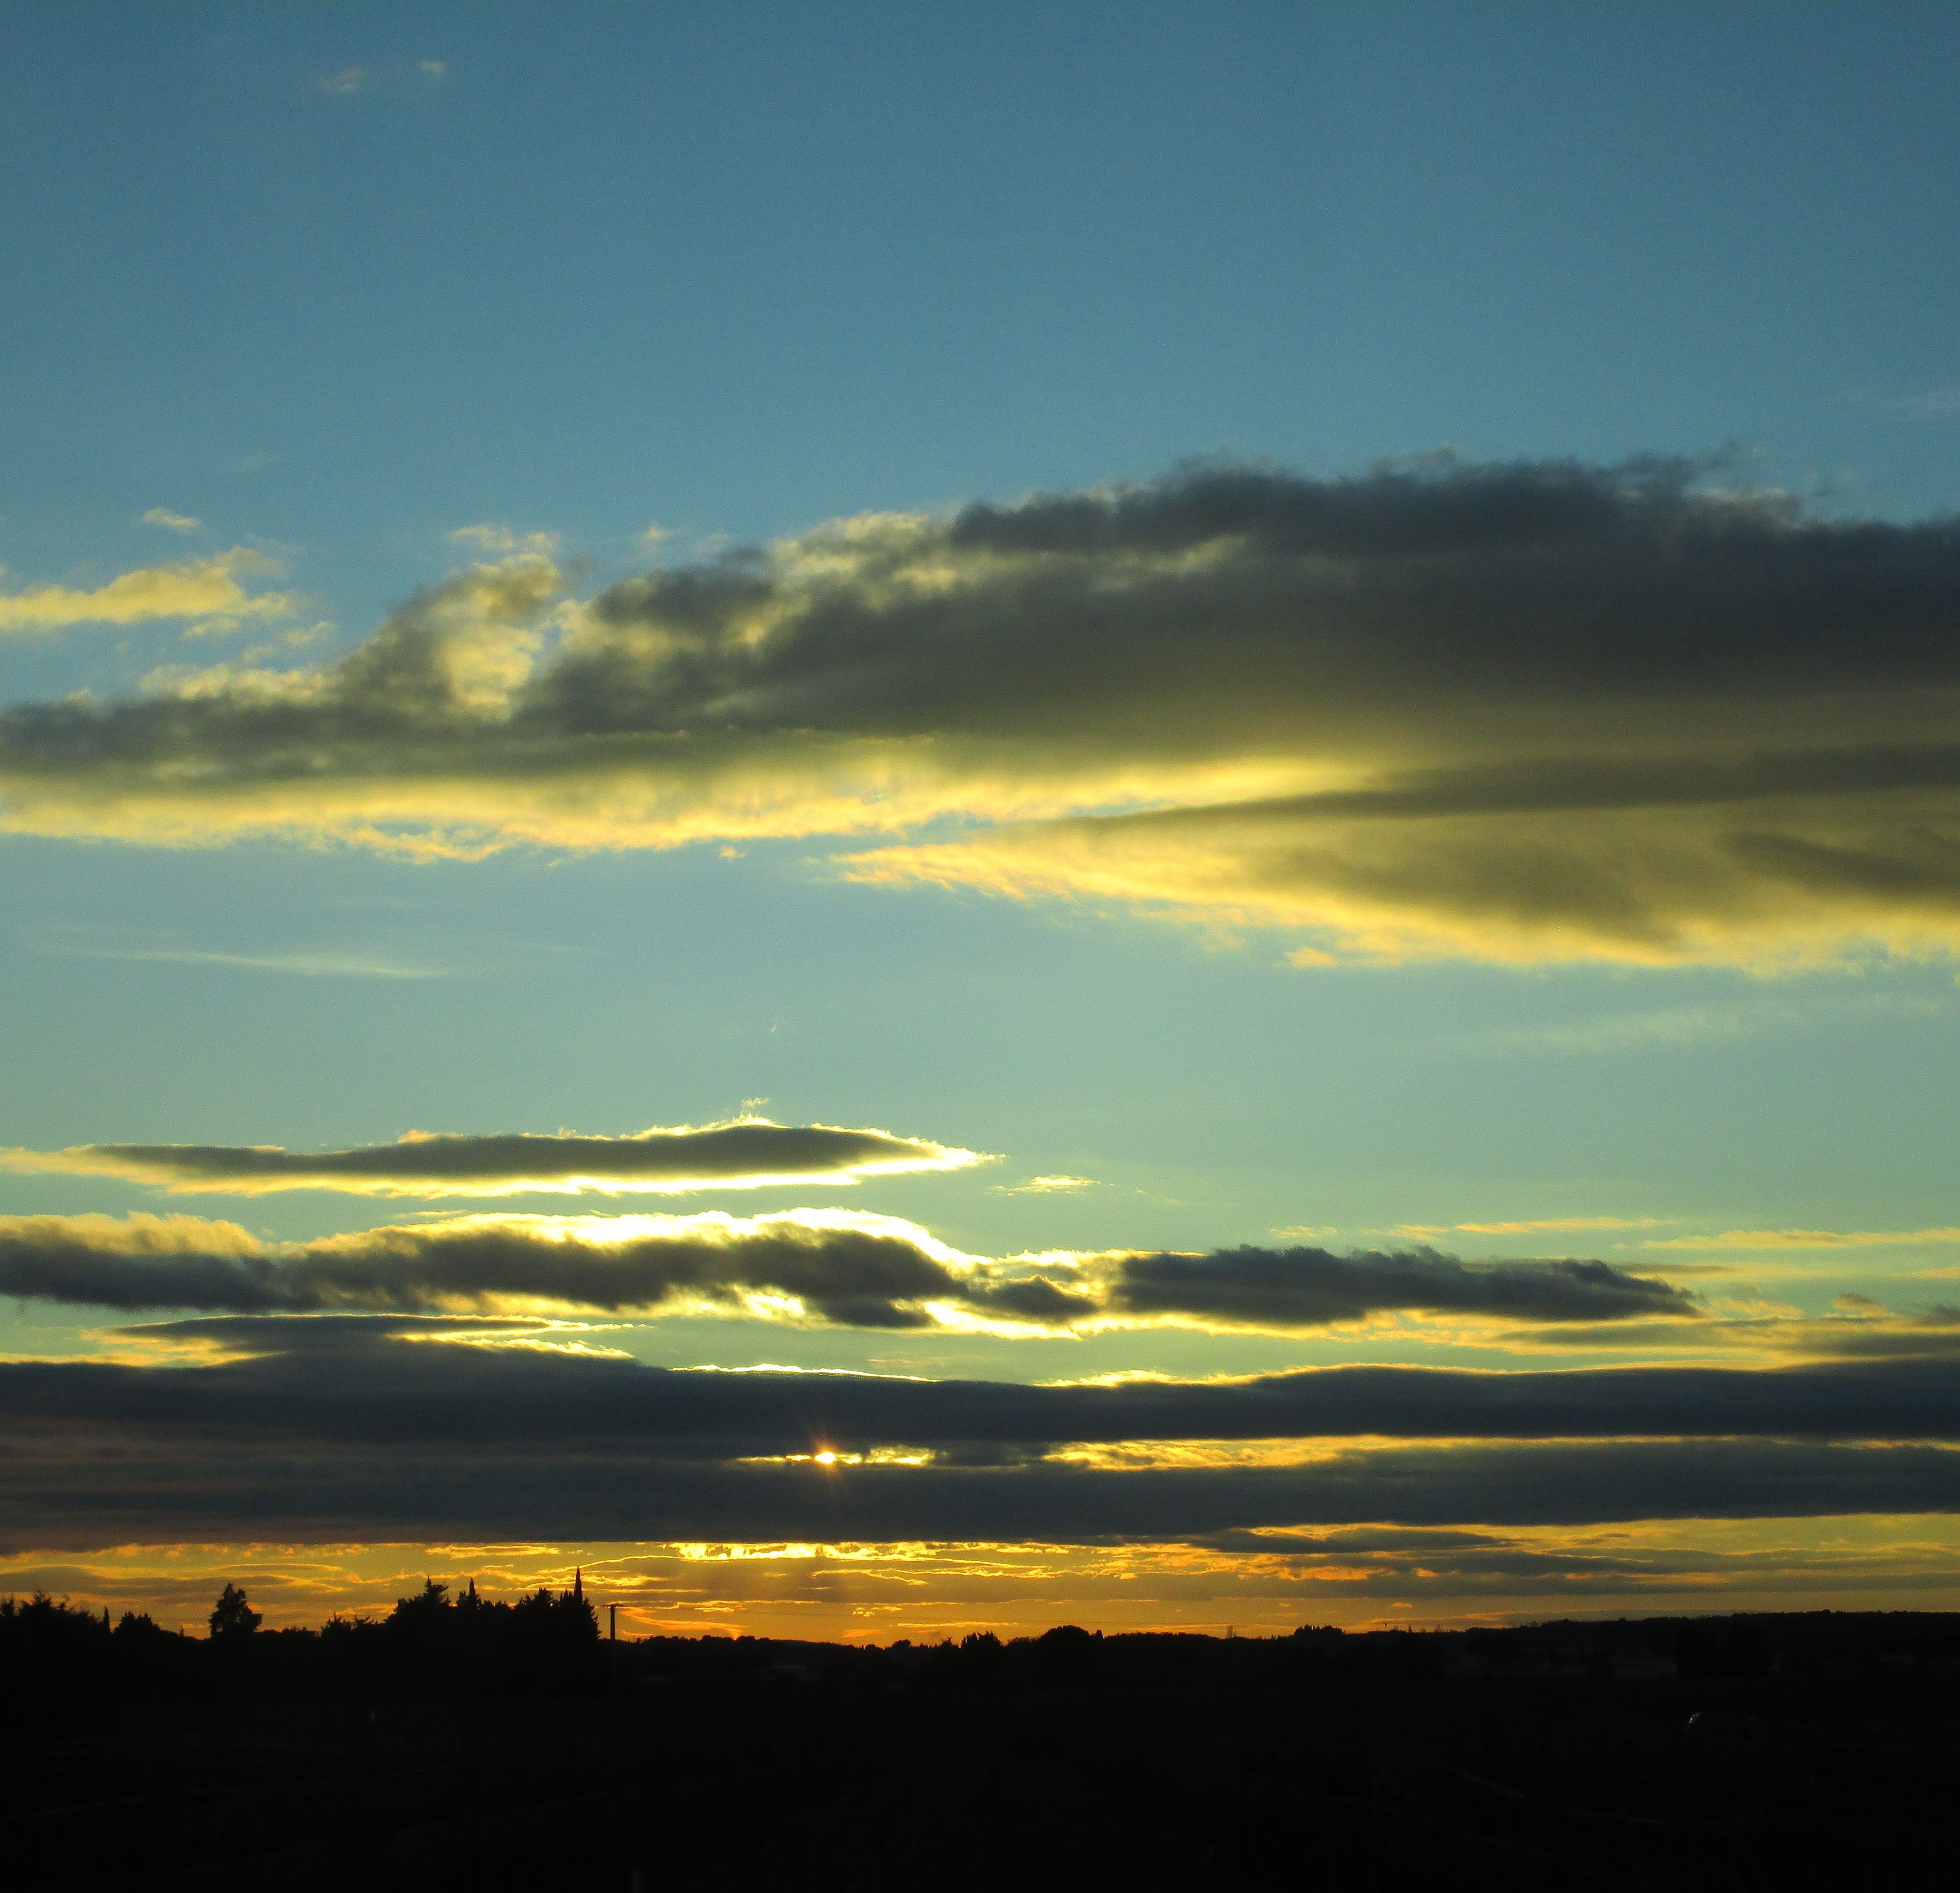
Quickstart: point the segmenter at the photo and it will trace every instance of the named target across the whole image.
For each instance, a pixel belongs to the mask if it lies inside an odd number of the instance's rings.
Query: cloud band
[[[1288,1525],[1567,1525],[1672,1517],[1775,1517],[1960,1510],[1960,1453],[1946,1447],[1958,1411],[1952,1360],[1769,1371],[1619,1370],[1499,1377],[1416,1370],[1331,1370],[1224,1386],[1047,1388],[800,1375],[686,1373],[505,1348],[419,1342],[366,1322],[290,1321],[228,1325],[231,1344],[262,1351],[218,1367],[167,1369],[75,1363],[0,1364],[0,1402],[11,1448],[0,1471],[0,1548],[278,1536],[301,1538],[460,1535],[528,1539],[1083,1541],[1205,1535]],[[1115,1469],[1055,1456],[1055,1443],[1087,1437],[1269,1436],[1274,1429],[1335,1436],[1304,1462]],[[927,1443],[913,1463],[818,1462],[853,1442]],[[1411,1442],[1388,1447],[1357,1438],[1363,1428]]]
[[[854,1182],[866,1177],[964,1168],[986,1160],[979,1153],[873,1129],[784,1125],[747,1117],[701,1127],[657,1128],[624,1137],[517,1133],[492,1136],[413,1133],[394,1144],[307,1153],[266,1146],[91,1144],[52,1152],[0,1150],[0,1168],[18,1172],[103,1176],[164,1186],[174,1192],[252,1195],[304,1188],[390,1197],[491,1196],[536,1192],[679,1193],[702,1188]]]
[[[268,830],[461,854],[515,843],[656,848],[710,838],[853,833],[899,838],[850,862],[855,877],[1096,900],[1295,931],[1304,953],[1761,962],[1960,945],[1960,528],[1817,520],[1782,496],[1713,492],[1695,465],[1544,463],[1389,470],[1347,481],[1211,468],[1126,488],[844,523],[759,551],[647,574],[571,606],[542,552],[479,566],[412,600],[346,660],[320,671],[209,673],[146,701],[21,705],[0,715],[0,825],[183,843]],[[951,842],[912,832],[948,815],[977,825]]]
[[[686,1217],[468,1217],[430,1225],[388,1226],[278,1249],[264,1245],[237,1225],[185,1217],[21,1217],[0,1219],[0,1293],[127,1311],[195,1309],[255,1313],[364,1310],[397,1312],[720,1312],[869,1328],[1005,1325],[1035,1330],[1147,1324],[1290,1333],[1395,1310],[1472,1316],[1500,1322],[1606,1322],[1694,1317],[1699,1306],[1685,1290],[1594,1261],[1468,1264],[1432,1252],[1335,1256],[1320,1249],[1236,1249],[1201,1255],[1118,1254],[1030,1264],[964,1257],[897,1218],[801,1210],[744,1220],[716,1212]]]

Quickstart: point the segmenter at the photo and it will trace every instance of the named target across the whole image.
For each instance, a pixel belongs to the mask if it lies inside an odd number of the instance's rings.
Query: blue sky
[[[1329,473],[1448,443],[1471,457],[1702,451],[1734,443],[1768,479],[1895,517],[1950,501],[1954,431],[1911,407],[1950,383],[1954,151],[1943,104],[1954,27],[1939,8],[10,8],[6,110],[14,272],[8,290],[10,565],[53,571],[138,548],[129,522],[156,504],[307,549],[307,576],[357,623],[426,577],[444,532],[484,517],[565,530],[603,568],[630,563],[648,521],[749,539],[858,511],[1153,476],[1185,455],[1221,451]]]
[[[1952,14],[1928,8],[2,6],[0,708],[300,693],[391,624],[473,611],[471,570],[545,585],[529,616],[469,618],[488,663],[543,666],[638,574],[720,583],[730,548],[774,545],[786,597],[826,522],[1161,483],[1191,466],[1455,490],[1478,469],[1686,459],[1689,503],[1856,530],[1950,517],[1960,486]],[[1022,805],[972,783],[895,827],[749,816],[734,790],[673,832],[571,829],[580,787],[436,859],[396,845],[423,818],[397,797],[380,848],[332,820],[35,812],[0,778],[0,1146],[40,1153],[103,1142],[352,1147],[420,1131],[622,1133],[736,1117],[884,1128],[988,1154],[991,1164],[785,1196],[687,1198],[676,1212],[829,1204],[908,1219],[967,1255],[1432,1245],[1470,1259],[1593,1258],[1726,1299],[1720,1319],[1822,1319],[1850,1292],[1908,1318],[1953,1294],[1950,1141],[1960,998],[1939,895],[1842,918],[1675,917],[1687,945],[1519,944],[1429,907],[1386,947],[1340,902],[1309,912],[1253,857],[1229,899],[1154,854],[1102,880],[1075,856],[987,854]],[[1074,1340],[687,1316],[612,1331],[608,1344],[668,1365],[789,1363],[1034,1379],[1087,1373],[1251,1373],[1360,1359],[1502,1365],[1516,1335],[1379,1323],[1252,1331],[1121,1325]],[[29,1167],[0,1173],[0,1214],[185,1212],[299,1242],[401,1220],[399,1204],[310,1191],[237,1200]],[[1945,673],[1864,711],[1850,658],[1791,735],[1782,680],[1709,714],[1762,746],[1943,740]],[[98,616],[66,604],[14,635],[6,599],[92,593],[179,572],[232,601]],[[22,1300],[0,1340],[18,1355],[114,1351],[100,1308]],[[1126,713],[1087,698],[1067,740],[1066,669],[1017,793],[1039,798]],[[1395,768],[1487,764],[1475,695],[1395,740]],[[1041,817],[1223,798],[1218,775],[1071,791]],[[1946,846],[1939,809],[1869,816],[1858,845]],[[1924,1238],[1724,1249],[1725,1231]],[[1574,1366],[1627,1357],[1620,1339],[1567,1330],[1551,1356]],[[1666,717],[1622,678],[1628,716],[1679,767]],[[1618,740],[1608,689],[1570,745],[1603,754]],[[981,850],[860,871],[883,844]],[[1214,629],[1188,625],[1195,715]],[[1827,823],[1776,847],[1853,845]],[[1244,746],[1205,768],[1267,767]]]

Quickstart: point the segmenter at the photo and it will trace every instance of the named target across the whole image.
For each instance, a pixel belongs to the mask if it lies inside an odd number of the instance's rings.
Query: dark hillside
[[[380,1624],[187,1640],[37,1602],[0,1615],[8,1705],[5,1804],[10,1885],[23,1888],[974,1888],[1089,1882],[1250,1888],[1302,1881],[1416,1886],[1444,1875],[1522,1887],[1927,1887],[1951,1883],[1951,1789],[1960,1760],[1960,1618],[1834,1615],[1549,1624],[1515,1631],[1352,1635],[1318,1630],[1272,1640],[1052,1632],[1037,1640],[879,1650],[729,1638],[602,1643],[583,1599],[473,1607],[425,1593]]]

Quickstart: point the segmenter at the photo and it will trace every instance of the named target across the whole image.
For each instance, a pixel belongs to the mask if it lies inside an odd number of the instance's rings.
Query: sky
[[[195,1623],[231,1579],[278,1624],[380,1608],[428,1575],[508,1592],[571,1574],[634,1631],[921,1639],[970,1631],[1482,1621],[1744,1608],[1952,1608],[1960,1587],[1960,1210],[1950,1185],[1960,1025],[1960,369],[1952,14],[1936,7],[0,5],[0,1586]]]

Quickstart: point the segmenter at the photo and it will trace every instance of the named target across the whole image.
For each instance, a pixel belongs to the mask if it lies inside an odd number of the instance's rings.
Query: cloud
[[[469,546],[482,552],[504,554],[524,553],[550,557],[556,555],[560,542],[559,534],[549,532],[518,533],[503,526],[479,523],[457,529],[448,534],[450,542]]]
[[[1017,1185],[992,1186],[996,1193],[1013,1195],[1036,1195],[1071,1193],[1096,1187],[1096,1179],[1061,1174],[1033,1176]]]
[[[676,1218],[468,1217],[426,1226],[387,1228],[278,1249],[240,1246],[236,1225],[213,1224],[215,1246],[199,1253],[194,1219],[20,1217],[0,1220],[0,1292],[126,1309],[199,1307],[252,1312],[349,1308],[412,1311],[541,1306],[611,1312],[698,1308],[870,1327],[984,1325],[989,1319],[1037,1327],[1150,1323],[1287,1331],[1328,1325],[1391,1309],[1466,1313],[1511,1321],[1607,1321],[1696,1313],[1692,1298],[1667,1284],[1627,1275],[1602,1262],[1464,1265],[1439,1255],[1332,1257],[1320,1251],[1233,1251],[1204,1256],[1124,1256],[1067,1278],[961,1257],[897,1219],[804,1211],[744,1220],[718,1214]],[[119,1156],[118,1174],[170,1175]]]
[[[1734,1230],[1707,1236],[1651,1240],[1640,1246],[1647,1249],[1698,1251],[1715,1249],[1787,1250],[1856,1249],[1960,1243],[1960,1228],[1943,1226],[1908,1231],[1838,1232],[1796,1228],[1780,1230]]]
[[[371,953],[298,950],[253,954],[188,948],[91,946],[59,943],[51,949],[66,957],[129,962],[219,966],[251,971],[274,972],[307,977],[345,977],[409,980],[447,977],[447,969],[412,964]],[[28,1167],[8,1164],[8,1156],[32,1156],[38,1153],[0,1152],[0,1167]],[[44,1153],[52,1158],[64,1153]]]
[[[1316,1327],[1359,1319],[1389,1309],[1538,1321],[1608,1321],[1653,1316],[1692,1316],[1700,1312],[1694,1297],[1669,1284],[1626,1274],[1601,1261],[1468,1263],[1431,1250],[1338,1256],[1316,1247],[1275,1250],[1247,1246],[1204,1256],[1169,1254],[1129,1256],[1122,1261],[1109,1295],[1111,1308],[1124,1314],[1268,1331]]]
[[[1741,1039],[1763,1032],[1815,1023],[1804,1007],[1787,1001],[1749,1001],[1735,1004],[1660,1008],[1617,1015],[1473,1032],[1462,1042],[1473,1050],[1586,1055],[1618,1053],[1654,1047],[1688,1048]]]
[[[217,629],[240,622],[275,619],[289,615],[294,603],[290,594],[249,592],[243,581],[282,571],[279,561],[248,548],[236,546],[210,558],[132,571],[91,590],[50,584],[0,594],[0,632],[37,633],[89,623],[127,625],[159,619],[192,618],[206,621],[204,628]],[[166,524],[196,525],[154,513],[145,517]]]
[[[1447,1226],[1398,1225],[1391,1233],[1401,1237],[1426,1239],[1449,1232],[1489,1234],[1512,1234],[1589,1230],[1621,1230],[1654,1226],[1660,1219],[1599,1216],[1514,1220],[1469,1222]]]
[[[1854,1021],[1939,1018],[1951,1015],[1954,1004],[1946,997],[1927,994],[1812,992],[1800,997],[1757,997],[1731,1003],[1652,1010],[1465,1034],[1458,1042],[1472,1051],[1588,1055],[1619,1053],[1653,1047],[1686,1048],[1737,1040],[1771,1031],[1827,1028]]]
[[[1950,418],[1960,415],[1960,382],[1935,388],[1917,395],[1893,399],[1885,404],[1890,410],[1916,420],[1930,421]]]
[[[536,1319],[341,1316],[209,1317],[123,1330],[128,1338],[195,1343],[234,1357],[239,1370],[176,1382],[173,1369],[26,1363],[0,1373],[0,1386],[34,1389],[100,1385],[119,1389],[130,1417],[148,1424],[206,1389],[235,1389],[249,1417],[268,1388],[311,1389],[307,1398],[327,1397],[342,1370],[371,1390],[337,1420],[325,1411],[294,1421],[329,1437],[368,1436],[402,1420],[387,1403],[418,1400],[438,1388],[454,1398],[404,1430],[427,1442],[536,1440],[542,1447],[599,1434],[686,1456],[772,1460],[822,1447],[861,1461],[883,1448],[913,1447],[966,1465],[975,1451],[1038,1455],[1083,1446],[1352,1440],[1553,1441],[1746,1437],[1842,1443],[1895,1440],[1960,1443],[1960,1355],[1764,1367],[1688,1366],[1491,1371],[1418,1366],[1332,1366],[1201,1382],[1149,1377],[1045,1385],[759,1369],[733,1372],[653,1369],[625,1358],[524,1351],[520,1360],[496,1342],[564,1335]],[[0,1413],[21,1422],[56,1412],[10,1395]],[[505,1388],[530,1388],[527,1396],[507,1403]]]
[[[1689,1352],[1701,1360],[1863,1360],[1949,1359],[1960,1354],[1960,1310],[1934,1303],[1913,1311],[1895,1312],[1865,1297],[1838,1296],[1828,1315],[1807,1315],[1794,1306],[1764,1299],[1760,1290],[1739,1286],[1732,1296],[1710,1293],[1701,1320],[1685,1331],[1675,1323],[1633,1319],[1613,1324],[1555,1325],[1513,1331],[1509,1344],[1516,1348],[1525,1342],[1544,1351],[1623,1350],[1634,1355],[1658,1350],[1677,1360]],[[1668,1269],[1668,1272],[1720,1276],[1738,1272],[1729,1268]],[[1944,1271],[1927,1271],[1918,1274],[1920,1280],[1938,1279]]]
[[[855,1182],[868,1177],[964,1169],[988,1160],[978,1153],[874,1129],[780,1125],[765,1118],[746,1117],[706,1125],[651,1129],[623,1136],[520,1133],[479,1134],[412,1132],[396,1143],[315,1153],[293,1152],[274,1146],[92,1144],[56,1151],[0,1150],[0,1168],[18,1172],[107,1176],[185,1192],[256,1195],[301,1188],[390,1197],[489,1196],[534,1192],[682,1192],[705,1188]]]
[[[465,810],[475,793],[457,782],[470,770],[455,748],[458,730],[501,727],[542,641],[539,624],[561,592],[557,568],[542,556],[521,555],[471,568],[414,599],[351,656],[326,669],[277,672],[221,666],[175,679],[157,696],[99,705],[76,700],[0,711],[0,827],[58,833],[113,833],[183,845],[262,830],[329,834],[411,851],[428,843],[422,829],[435,803]],[[158,791],[162,775],[189,772],[203,782],[191,795]],[[467,853],[463,830],[452,828],[443,845]],[[534,754],[534,767],[551,775],[549,743]],[[421,778],[403,803],[404,774]]]
[[[491,1312],[542,1307],[594,1311],[715,1311],[878,1328],[930,1326],[930,1302],[985,1301],[985,1292],[906,1226],[838,1212],[800,1211],[743,1220],[715,1213],[690,1217],[555,1218],[473,1217],[415,1226],[390,1226],[278,1249],[257,1244],[231,1223],[199,1224],[195,1218],[0,1217],[0,1293],[127,1310],[199,1308],[250,1313],[352,1309]],[[208,1245],[196,1240],[200,1226],[214,1232]]]
[[[1512,1376],[1392,1369],[1319,1370],[1232,1384],[1052,1388],[769,1373],[691,1373],[438,1337],[440,1325],[293,1319],[192,1324],[243,1356],[208,1367],[142,1367],[77,1362],[0,1363],[0,1405],[10,1449],[0,1468],[0,1548],[274,1538],[562,1540],[1087,1541],[1329,1526],[1532,1526],[1673,1518],[1793,1518],[1960,1510],[1960,1453],[1925,1440],[1951,1439],[1959,1408],[1953,1361],[1758,1372],[1637,1370]],[[1318,1455],[1287,1462],[1151,1465],[1117,1471],[1055,1455],[1058,1441],[1271,1438],[1276,1429],[1322,1435]]]
[[[182,532],[199,530],[202,529],[202,522],[196,517],[178,514],[161,506],[149,509],[142,515],[143,522]]]
[[[1303,960],[1462,954],[1504,961],[1815,962],[1874,950],[1951,952],[1960,937],[1960,526],[1821,520],[1783,495],[1711,492],[1695,465],[1531,463],[1394,469],[1332,482],[1203,466],[1150,484],[924,515],[874,515],[630,579],[574,605],[543,554],[523,552],[417,597],[340,664],[278,679],[221,676],[161,702],[18,705],[0,719],[0,824],[18,829],[183,842],[265,832],[457,854],[514,844],[628,848],[823,834],[892,839],[844,860],[854,879],[1099,902],[1230,926],[1290,929]]]
[[[1491,1322],[1580,1324],[1691,1319],[1702,1312],[1693,1296],[1666,1282],[1631,1275],[1599,1261],[1466,1264],[1433,1252],[1339,1257],[1308,1249],[997,1259],[966,1256],[902,1220],[858,1212],[802,1209],[746,1220],[715,1211],[684,1217],[471,1216],[274,1246],[245,1238],[236,1225],[182,1217],[0,1217],[0,1293],[129,1310],[195,1308],[249,1313],[314,1311],[711,1312],[872,1328],[946,1328],[1061,1332],[1150,1325],[1290,1334],[1393,1312],[1466,1316]],[[180,1147],[86,1147],[61,1156],[73,1167],[197,1188],[206,1159],[232,1188],[294,1186],[283,1152],[268,1151],[266,1173],[251,1170],[249,1152],[184,1150]],[[437,1153],[434,1176],[416,1173],[414,1143],[380,1150],[353,1178],[418,1194],[449,1184],[466,1160]],[[477,1175],[503,1188],[527,1155],[498,1139]],[[632,1173],[616,1155],[609,1187],[635,1187]],[[552,1182],[581,1182],[581,1168],[559,1171]]]
[[[425,59],[412,63],[399,61],[376,66],[352,65],[316,80],[316,89],[331,95],[346,96],[378,87],[402,87],[439,84],[448,76],[445,62]]]

